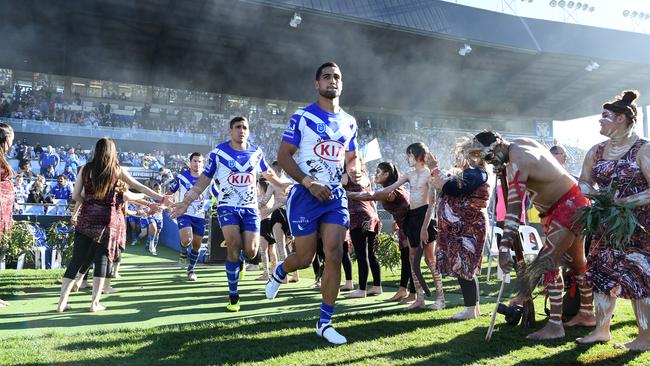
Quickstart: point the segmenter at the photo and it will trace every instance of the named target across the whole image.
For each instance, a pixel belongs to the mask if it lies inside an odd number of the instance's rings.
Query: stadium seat
[[[519,234],[523,249],[524,256],[532,256],[536,257],[541,249],[543,244],[539,234],[536,229],[530,226],[525,225],[521,225],[519,228]]]
[[[487,238],[489,238],[486,243],[489,249],[488,254],[488,264],[487,281],[489,281],[491,272],[492,260],[493,256],[494,257],[498,258],[498,241],[502,238],[503,234],[503,230],[499,227],[493,226],[490,230],[492,231],[492,235]],[[501,270],[497,265],[497,273],[499,279]]]
[[[46,269],[46,252],[47,248],[43,246],[38,246],[34,252],[35,256],[35,269]]]
[[[44,207],[45,206],[39,205],[26,204],[24,208],[23,214],[26,215],[43,215],[45,214]]]

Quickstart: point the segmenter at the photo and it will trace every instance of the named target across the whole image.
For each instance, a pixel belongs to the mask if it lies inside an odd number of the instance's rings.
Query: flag
[[[375,138],[367,144],[360,148],[360,152],[362,157],[365,162],[369,162],[374,160],[381,159],[382,157],[379,146],[378,140],[379,139]]]

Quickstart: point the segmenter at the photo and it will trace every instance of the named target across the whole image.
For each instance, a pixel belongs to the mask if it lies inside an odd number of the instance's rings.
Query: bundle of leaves
[[[394,274],[394,269],[399,268],[401,262],[400,257],[399,242],[396,236],[383,232],[377,235],[375,252],[378,262],[384,267],[388,268]]]
[[[74,226],[67,221],[62,220],[54,223],[48,228],[46,232],[48,244],[54,249],[61,254],[63,263],[68,263],[72,255],[75,230]]]
[[[13,227],[0,238],[0,254],[3,254],[7,257],[13,259],[17,259],[20,255],[25,254],[33,253],[33,248],[38,245],[37,241],[36,230],[43,230],[27,221],[19,221],[14,223]]]
[[[608,245],[620,250],[624,249],[630,241],[637,227],[644,231],[645,229],[638,221],[634,213],[632,205],[616,202],[611,190],[609,190],[586,196],[592,200],[592,205],[580,208],[574,219],[574,225],[581,228],[586,237],[598,237]]]

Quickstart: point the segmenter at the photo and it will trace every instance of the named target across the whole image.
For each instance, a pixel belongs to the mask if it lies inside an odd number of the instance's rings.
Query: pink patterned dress
[[[0,165],[0,236],[4,233],[10,230],[13,224],[13,208],[15,200],[15,193],[13,183],[13,172],[10,167],[7,170]]]
[[[438,227],[438,237],[437,264],[441,274],[463,279],[470,280],[476,275],[480,273],[482,254],[487,228],[487,214],[485,210],[489,197],[489,184],[486,183],[488,175],[485,175],[485,180],[479,181],[474,180],[473,187],[478,186],[472,190],[469,186],[453,190],[460,195],[445,194],[448,185],[457,185],[459,180],[455,179],[446,183],[437,209]],[[471,170],[476,175],[483,172],[476,169],[466,169],[463,175],[468,176],[467,172]],[[466,179],[462,179],[460,186],[465,186]]]
[[[587,261],[587,268],[586,277],[589,285],[592,285],[594,290],[608,295],[630,299],[650,298],[650,205],[644,205],[634,209],[635,216],[644,230],[639,227],[624,250],[619,250],[602,240],[596,235],[593,239]],[[619,197],[623,198],[647,190],[649,186],[636,160],[638,152],[642,146],[649,142],[644,139],[639,139],[624,156],[617,160],[603,160],[603,153],[606,141],[598,145],[592,170],[593,180],[602,188],[614,184]]]
[[[112,261],[117,257],[120,249],[124,251],[126,240],[126,226],[124,212],[124,203],[123,194],[111,189],[104,200],[95,199],[93,195],[92,189],[85,181],[84,186],[85,198],[83,202],[77,223],[76,231],[88,237],[98,244],[107,248],[109,260]]]

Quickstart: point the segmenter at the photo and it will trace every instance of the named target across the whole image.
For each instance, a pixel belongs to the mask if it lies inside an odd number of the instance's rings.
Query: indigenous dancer
[[[515,303],[521,303],[531,295],[532,291],[543,275],[551,306],[549,320],[542,329],[527,336],[527,338],[538,340],[560,338],[565,336],[562,320],[562,294],[564,286],[559,268],[563,257],[568,257],[565,264],[574,269],[580,292],[581,304],[579,313],[566,326],[578,325],[593,326],[595,322],[593,311],[591,289],[586,286],[584,279],[585,268],[584,241],[579,228],[574,228],[573,218],[578,208],[589,204],[588,200],[580,193],[577,183],[544,146],[533,140],[525,138],[507,141],[497,133],[490,131],[483,131],[474,137],[473,148],[481,151],[481,157],[487,162],[493,164],[498,172],[506,171],[508,182],[507,213],[504,228],[504,234],[499,244],[499,265],[506,274],[513,269],[512,248],[518,234],[523,197],[527,191],[532,202],[543,217],[543,225],[546,237],[543,247],[520,281],[520,288]]]
[[[409,245],[405,230],[406,226],[406,220],[409,209],[409,192],[402,186],[387,194],[383,189],[379,189],[369,195],[354,193],[348,193],[348,197],[353,200],[374,200],[381,201],[383,208],[393,216],[394,223],[393,230],[397,232],[399,241],[401,264],[400,286],[398,290],[390,299],[390,301],[398,301],[412,296],[411,301],[415,300],[415,287],[412,278],[411,267],[409,259]],[[396,166],[389,162],[381,162],[377,166],[374,178],[375,183],[383,187],[389,186],[396,182],[399,178],[399,172]]]
[[[112,263],[124,248],[126,240],[126,229],[123,205],[126,200],[135,200],[144,205],[154,206],[143,200],[144,194],[163,203],[166,198],[138,182],[120,167],[115,145],[111,139],[103,138],[96,143],[93,159],[82,168],[75,183],[73,199],[81,205],[76,222],[73,255],[65,271],[57,312],[62,312],[68,309],[67,301],[77,275],[82,267],[88,268],[90,262],[94,261],[94,273],[91,312],[100,311],[106,309],[99,302],[106,280],[110,281]],[[138,194],[128,191],[126,184],[143,193]]]
[[[4,123],[0,123],[0,240],[4,234],[10,230],[13,225],[13,208],[15,200],[15,193],[12,179],[14,173],[6,158],[13,144],[14,136],[14,132],[11,126]],[[10,304],[0,299],[0,308],[4,307]]]
[[[226,264],[226,270],[229,286],[229,302],[226,309],[235,312],[240,310],[239,292],[237,288],[240,275],[246,261],[256,256],[259,243],[260,219],[258,211],[257,176],[259,172],[271,183],[282,187],[286,185],[279,181],[273,171],[269,169],[260,148],[248,142],[249,132],[249,121],[244,117],[239,116],[232,119],[229,124],[230,140],[219,145],[211,152],[206,166],[202,174],[184,196],[182,201],[174,205],[172,217],[178,217],[187,211],[189,206],[199,198],[215,177],[219,183],[218,216],[222,232],[228,249]]]
[[[381,285],[381,267],[376,257],[375,249],[377,236],[381,231],[381,224],[374,201],[367,201],[353,200],[348,203],[348,208],[350,215],[350,227],[349,232],[356,256],[359,274],[359,288],[345,295],[348,298],[364,298],[368,295],[378,295],[383,293]],[[365,164],[359,156],[361,171],[361,181],[359,184],[349,181],[346,174],[343,175],[342,183],[348,193],[366,193],[371,192],[371,184]],[[369,268],[373,278],[373,286],[366,290]],[[344,258],[349,258],[348,253],[344,250]],[[347,242],[343,245],[347,247]]]
[[[187,275],[188,281],[196,281],[198,278],[195,272],[195,268],[199,258],[200,250],[206,224],[204,202],[208,195],[207,188],[203,188],[200,192],[177,219],[179,231],[181,249],[179,261],[183,267],[187,260],[189,253],[189,263],[187,266]],[[180,197],[187,197],[187,193],[191,190],[201,176],[204,166],[204,158],[202,154],[198,152],[194,152],[189,156],[190,168],[177,175],[168,188],[168,194],[173,194],[180,190]]]
[[[322,279],[322,301],[319,321],[316,325],[316,333],[334,345],[346,343],[346,338],[333,328],[331,320],[340,285],[341,273],[342,244],[349,225],[349,216],[345,191],[341,185],[344,162],[351,181],[358,182],[360,177],[356,149],[357,125],[355,119],[338,106],[343,83],[340,69],[334,62],[327,62],[316,70],[314,85],[319,94],[318,101],[298,111],[292,116],[284,133],[278,156],[278,161],[286,173],[298,183],[291,189],[287,203],[287,212],[291,231],[295,238],[296,253],[288,256],[284,262],[279,262],[266,287],[266,295],[268,299],[276,298],[281,283],[288,273],[308,267],[316,256],[318,231],[322,239],[326,263]]]
[[[420,269],[421,258],[424,253],[426,263],[432,274],[436,287],[436,302],[430,305],[430,309],[440,310],[445,308],[445,302],[441,276],[436,266],[435,259],[435,246],[434,242],[436,234],[434,221],[425,221],[428,208],[435,199],[435,191],[431,183],[430,169],[425,165],[425,158],[429,152],[427,147],[423,143],[419,142],[408,146],[406,151],[409,164],[412,169],[407,172],[394,183],[384,188],[382,192],[389,194],[408,182],[410,183],[410,208],[407,215],[405,227],[410,247],[410,259],[416,291],[415,301],[409,305],[407,309],[420,309],[425,308],[424,296],[430,293]],[[428,232],[426,238],[421,236],[424,231]]]
[[[288,196],[288,189],[281,189],[271,184],[267,188],[267,189],[260,203],[261,206],[266,204],[273,198],[273,205],[265,210],[269,213],[270,222],[268,222],[273,241],[269,241],[270,247],[269,251],[274,251],[278,254],[270,253],[270,257],[278,259],[271,262],[273,269],[278,261],[284,261],[287,255],[286,247],[287,241],[290,231],[286,213],[286,204]],[[284,175],[284,172],[276,160],[271,165],[279,180],[287,184],[291,184],[290,180]],[[290,282],[298,282],[298,272],[294,272]]]
[[[638,97],[638,92],[628,91],[613,101],[603,105],[600,133],[610,139],[592,147],[585,158],[580,179],[580,188],[585,193],[596,193],[595,185],[602,190],[610,190],[620,203],[634,206],[634,214],[640,223],[628,244],[622,249],[617,249],[614,243],[608,243],[596,234],[592,241],[587,264],[587,284],[593,286],[596,309],[596,328],[586,336],[577,340],[581,343],[588,343],[611,340],[610,324],[617,297],[631,299],[636,317],[639,335],[635,340],[616,347],[640,351],[650,350],[650,332],[648,320],[650,316],[650,231],[650,162],[650,143],[636,134],[634,128],[637,121],[637,107],[635,101]]]
[[[438,204],[437,215],[438,220],[437,261],[438,267],[441,273],[457,278],[463,295],[465,309],[450,317],[455,320],[475,319],[480,315],[478,285],[478,281],[476,277],[480,272],[484,242],[488,223],[486,209],[489,198],[488,174],[486,173],[484,161],[480,157],[480,152],[469,153],[468,149],[472,143],[472,139],[465,139],[458,143],[456,149],[456,165],[458,169],[450,174],[441,172],[437,166],[439,161],[430,155],[432,182],[434,187],[442,193]],[[433,210],[432,202],[425,218],[430,218]],[[425,235],[424,230],[421,235]]]

